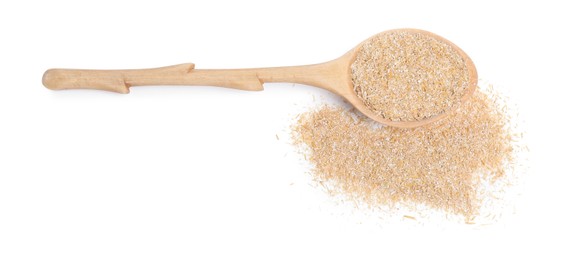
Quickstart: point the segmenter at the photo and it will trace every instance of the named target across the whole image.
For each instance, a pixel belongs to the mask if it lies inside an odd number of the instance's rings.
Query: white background
[[[0,259],[291,259],[476,258],[570,258],[572,175],[570,167],[571,58],[570,7],[555,1],[405,1],[381,2],[349,1],[345,3],[298,1],[155,1],[8,1],[0,4]],[[332,98],[327,92],[306,86],[287,84],[267,84],[264,92],[247,92],[213,87],[134,87],[129,95],[87,90],[55,92],[41,86],[42,72],[51,67],[107,69],[156,67],[193,61],[198,68],[231,68],[294,65],[322,62],[338,57],[364,39],[382,30],[411,27],[432,31],[453,41],[472,57],[482,78],[507,92],[520,107],[530,151],[529,172],[514,212],[495,225],[483,226],[416,224],[412,221],[385,224],[375,216],[362,216],[346,205],[338,205],[312,183],[307,166],[290,143],[290,127],[296,114],[316,104],[321,97]]]

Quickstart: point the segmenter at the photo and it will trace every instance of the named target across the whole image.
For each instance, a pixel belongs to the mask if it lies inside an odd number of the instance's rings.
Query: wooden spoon
[[[334,60],[320,64],[284,67],[241,69],[195,69],[194,64],[190,63],[158,68],[146,69],[116,70],[49,69],[43,74],[43,85],[50,89],[56,90],[69,89],[94,89],[111,91],[121,93],[129,93],[130,86],[161,85],[185,85],[216,86],[255,91],[263,90],[263,82],[288,82],[304,84],[319,87],[340,95],[366,116],[385,125],[407,128],[420,126],[437,120],[443,117],[450,111],[418,121],[391,121],[371,111],[356,94],[351,77],[351,66],[363,42],[342,56]],[[415,29],[398,29],[403,31],[419,32],[451,45],[461,56],[465,62],[469,72],[469,87],[462,99],[463,103],[474,91],[477,84],[477,74],[475,66],[469,57],[459,48],[448,40],[429,32]]]

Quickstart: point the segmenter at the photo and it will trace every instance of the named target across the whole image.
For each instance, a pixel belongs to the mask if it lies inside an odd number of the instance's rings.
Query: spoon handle
[[[300,66],[268,68],[248,69],[194,69],[194,64],[188,63],[166,67],[145,69],[119,70],[94,70],[72,69],[50,69],[45,72],[42,80],[45,87],[52,90],[71,89],[93,89],[110,91],[127,94],[131,86],[160,85],[184,85],[217,86],[252,91],[263,90],[263,82],[289,82],[306,84],[326,88],[332,78],[327,75],[332,75],[334,66],[330,63]]]

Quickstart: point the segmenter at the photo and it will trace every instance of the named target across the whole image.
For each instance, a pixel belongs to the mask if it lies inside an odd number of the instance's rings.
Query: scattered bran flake
[[[513,145],[511,132],[508,126],[509,119],[500,104],[492,97],[477,89],[472,97],[457,110],[444,119],[426,126],[412,129],[385,127],[361,115],[340,107],[325,106],[317,110],[302,114],[294,128],[294,140],[308,148],[306,157],[314,166],[312,171],[317,181],[325,183],[334,189],[334,193],[341,194],[371,206],[416,205],[427,207],[465,217],[467,221],[478,215],[481,199],[478,194],[479,188],[503,176],[505,167],[512,161]]]
[[[355,60],[351,66],[351,74],[355,92],[369,109],[384,118],[393,121],[416,121],[432,117],[457,107],[469,86],[469,72],[463,57],[449,44],[423,33],[399,30],[381,33],[367,40],[359,49]]]

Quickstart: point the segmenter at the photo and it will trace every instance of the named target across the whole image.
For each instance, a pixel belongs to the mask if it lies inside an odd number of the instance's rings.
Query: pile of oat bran
[[[302,114],[294,128],[294,136],[298,144],[306,147],[306,156],[313,166],[312,172],[316,179],[327,184],[346,197],[374,206],[391,206],[397,203],[409,205],[421,205],[470,219],[478,214],[482,198],[478,194],[478,189],[503,176],[505,167],[513,160],[513,146],[512,137],[509,127],[509,119],[502,107],[491,94],[478,89],[471,98],[447,118],[426,126],[412,129],[404,129],[382,126],[358,113],[341,107],[327,106]]]

